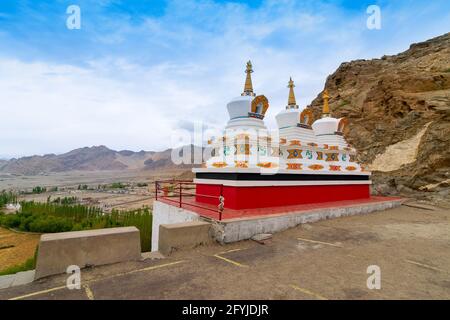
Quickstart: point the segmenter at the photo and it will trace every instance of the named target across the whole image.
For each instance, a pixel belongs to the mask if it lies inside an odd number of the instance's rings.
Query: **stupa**
[[[243,93],[230,101],[227,105],[229,119],[222,135],[208,142],[214,153],[213,157],[206,161],[202,168],[194,168],[197,202],[217,205],[217,197],[224,196],[224,207],[235,210],[261,208],[357,199],[365,199],[370,197],[370,172],[366,171],[357,161],[357,152],[345,141],[344,130],[347,125],[347,118],[333,118],[330,111],[328,91],[324,89],[322,118],[314,120],[312,110],[308,107],[299,107],[296,102],[292,77],[288,83],[289,92],[286,108],[276,115],[278,130],[269,131],[264,123],[264,118],[269,106],[269,100],[263,95],[256,95],[253,89],[252,78],[253,67],[249,60],[246,69],[246,78]]]

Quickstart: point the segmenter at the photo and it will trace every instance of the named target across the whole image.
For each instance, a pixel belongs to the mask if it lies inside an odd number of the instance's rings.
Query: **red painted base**
[[[240,187],[226,186],[207,184],[196,184],[196,201],[215,205],[219,204],[218,198],[203,197],[202,195],[218,197],[221,193],[222,188],[222,194],[225,199],[224,203],[226,208],[237,210],[245,209],[284,206],[301,204],[360,199],[365,199],[370,197],[370,185],[343,185],[281,186],[249,187]]]

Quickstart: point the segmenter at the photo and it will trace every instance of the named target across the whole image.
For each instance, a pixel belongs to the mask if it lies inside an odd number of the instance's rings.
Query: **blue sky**
[[[306,105],[322,90],[327,76],[343,62],[358,59],[378,58],[385,54],[394,54],[406,50],[411,43],[422,41],[450,31],[450,2],[445,0],[425,1],[351,1],[347,0],[337,1],[188,1],[139,0],[129,1],[108,0],[92,1],[84,0],[78,1],[0,0],[0,110],[2,125],[0,140],[0,157],[63,152],[79,147],[103,144],[115,149],[160,150],[171,146],[171,135],[176,128],[190,128],[193,121],[201,121],[213,126],[223,126],[227,120],[226,103],[242,91],[245,63],[250,58],[254,66],[253,80],[255,92],[268,96],[271,106],[265,120],[268,126],[275,128],[274,115],[285,107],[287,95],[287,81],[291,75],[296,83],[296,93],[299,104]],[[81,30],[69,30],[66,26],[66,8],[73,3],[81,8]],[[381,30],[370,30],[366,27],[367,7],[375,4],[381,8]]]

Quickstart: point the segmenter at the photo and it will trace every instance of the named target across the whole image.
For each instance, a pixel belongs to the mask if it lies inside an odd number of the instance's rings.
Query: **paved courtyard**
[[[450,299],[450,210],[435,208],[431,210],[416,207],[402,206],[388,211],[323,221],[298,227],[276,234],[264,245],[250,240],[223,246],[216,244],[178,252],[165,259],[123,263],[82,270],[82,289],[69,290],[65,286],[67,274],[41,280],[28,285],[0,290],[0,299]],[[379,266],[381,273],[381,289],[367,289],[367,268],[372,265]]]

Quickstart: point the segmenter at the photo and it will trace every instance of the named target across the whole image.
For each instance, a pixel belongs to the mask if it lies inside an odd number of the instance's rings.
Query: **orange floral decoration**
[[[273,168],[278,166],[274,163],[270,162],[261,162],[263,163],[258,163],[257,166],[265,168]]]
[[[334,165],[330,165],[329,167],[330,171],[341,171],[341,166]]]
[[[217,168],[219,168],[226,167],[227,165],[227,163],[225,162],[214,162],[212,165]]]
[[[302,169],[302,164],[298,163],[288,163],[287,165],[287,169],[300,170]]]
[[[248,161],[235,161],[235,167],[240,168],[248,168]]]

